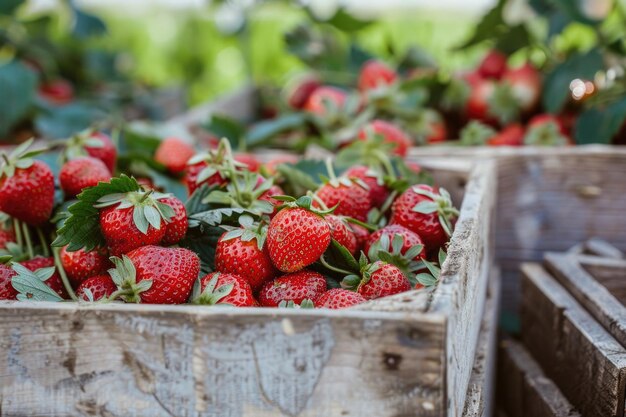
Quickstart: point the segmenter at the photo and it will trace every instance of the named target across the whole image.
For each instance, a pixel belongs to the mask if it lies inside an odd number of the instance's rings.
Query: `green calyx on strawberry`
[[[153,281],[148,279],[144,279],[137,282],[137,272],[135,266],[129,257],[123,254],[121,258],[115,257],[110,258],[115,267],[107,270],[118,290],[110,296],[110,299],[120,298],[127,302],[134,303],[140,303],[141,299],[140,294],[150,289],[153,285]]]
[[[359,260],[360,271],[358,275],[354,274],[348,275],[342,280],[341,284],[342,288],[355,291],[362,295],[365,299],[373,299],[395,294],[406,291],[411,290],[411,283],[399,268],[389,263],[382,261],[369,262],[363,252]]]
[[[235,176],[235,172],[239,169],[246,169],[247,165],[235,160],[228,139],[222,137],[217,148],[213,150],[193,156],[187,162],[187,166],[185,179],[190,195],[202,184],[206,183],[210,185],[224,185]]]
[[[27,151],[34,141],[33,139],[29,139],[14,149],[10,154],[2,153],[2,158],[4,163],[0,169],[0,177],[11,177],[15,175],[16,169],[26,169],[32,166],[35,161],[34,161],[33,157],[47,150],[45,148]]]
[[[519,100],[512,88],[508,83],[500,83],[495,86],[492,94],[488,100],[488,115],[495,118],[501,125],[505,125],[517,120],[518,120],[522,112],[522,108]]]
[[[273,179],[264,180],[257,174],[248,171],[234,172],[234,174],[224,190],[214,190],[204,198],[203,203],[224,205],[230,207],[239,207],[260,215],[269,214],[273,213],[274,207],[271,202],[261,198],[273,185]]]
[[[443,188],[439,188],[439,193],[420,187],[415,186],[412,190],[418,194],[427,197],[433,201],[423,201],[414,206],[412,210],[415,212],[423,214],[431,214],[436,213],[442,228],[448,236],[451,236],[453,231],[453,225],[452,221],[459,216],[459,212],[452,203],[450,194]]]
[[[383,263],[378,261],[370,263],[365,253],[361,252],[358,262],[359,266],[359,271],[345,276],[341,282],[341,288],[347,289],[358,292],[359,288],[370,280],[373,273],[377,271]]]
[[[407,245],[409,237],[400,233],[381,233],[368,248],[367,255],[371,262],[382,261],[394,265],[400,269],[409,280],[413,286],[416,284],[415,274],[423,268],[422,260],[425,257],[423,244],[416,244],[412,246]],[[405,229],[405,234],[411,234],[413,233]],[[387,226],[393,228],[395,225]]]
[[[566,146],[569,142],[568,138],[562,133],[559,125],[553,121],[548,121],[543,123],[531,125],[528,128],[524,136],[523,141],[525,145],[534,146]]]
[[[101,160],[112,173],[114,169],[117,157],[117,151],[110,137],[104,133],[98,132],[93,129],[87,129],[62,142],[65,147],[62,158],[64,162],[81,157],[89,156]]]
[[[255,223],[253,218],[248,215],[243,215],[239,217],[238,221],[241,227],[235,227],[222,225],[221,227],[228,231],[220,239],[224,241],[228,241],[239,237],[243,242],[249,242],[256,240],[257,248],[262,252],[267,235],[267,225],[263,222]]]
[[[492,127],[477,120],[473,120],[466,125],[462,130],[460,134],[460,143],[466,146],[484,146],[490,138],[494,137],[497,133]]]
[[[447,255],[443,249],[440,249],[438,255],[438,265],[424,259],[421,262],[421,272],[417,273],[411,283],[413,288],[418,289],[424,287],[430,287],[436,285],[440,279],[441,269],[446,259]]]
[[[214,273],[203,289],[201,289],[201,280],[196,280],[192,294],[192,303],[199,305],[215,305],[219,303],[221,305],[232,305],[227,303],[220,303],[221,300],[230,295],[234,288],[234,284],[230,283],[219,286],[217,285],[221,273]]]
[[[297,199],[291,196],[284,195],[282,196],[273,196],[273,198],[279,201],[282,201],[282,204],[277,208],[280,210],[287,208],[301,208],[318,215],[321,217],[334,212],[335,207],[328,208],[324,208],[316,207],[315,200],[312,196],[308,195],[302,196]]]
[[[282,308],[303,309],[311,309],[315,308],[315,306],[312,300],[308,299],[304,299],[300,304],[295,303],[293,300],[283,300],[278,304],[278,308]]]

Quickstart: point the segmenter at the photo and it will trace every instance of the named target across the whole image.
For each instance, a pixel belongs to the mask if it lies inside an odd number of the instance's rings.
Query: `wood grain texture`
[[[500,297],[500,271],[495,268],[490,273],[488,292],[473,366],[464,406],[463,417],[492,417],[495,398],[495,381],[496,358],[497,354],[496,345],[498,330],[498,317]]]
[[[626,261],[579,255],[552,253],[547,253],[545,263],[546,267],[563,287],[616,339],[622,346],[626,347],[626,307],[620,299],[626,292]],[[599,273],[600,280],[585,269],[583,264],[590,265],[596,269],[603,268],[604,273]],[[607,269],[613,273],[606,273]]]
[[[545,371],[546,375],[553,380],[568,399],[584,416],[595,417],[623,417],[626,392],[626,349],[601,326],[547,271],[537,264],[524,264],[522,268],[523,273],[521,314],[522,328],[522,340],[529,351]]]
[[[505,412],[508,417],[580,417],[580,415],[565,397],[553,381],[548,378],[538,364],[519,342],[509,339],[504,339],[499,343],[498,368],[498,404]]]

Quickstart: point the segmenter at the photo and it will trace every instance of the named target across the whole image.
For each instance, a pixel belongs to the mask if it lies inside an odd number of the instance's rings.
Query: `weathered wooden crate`
[[[572,295],[539,264],[525,264],[522,268],[523,273],[521,310],[522,332],[522,339],[527,349],[568,399],[584,416],[596,417],[623,417],[625,412],[626,386],[626,349],[611,332],[607,331]],[[597,316],[607,320],[599,311]]]
[[[580,417],[580,415],[568,401],[553,381],[548,378],[538,364],[520,343],[511,339],[504,339],[499,343],[498,358],[498,404],[503,416],[512,417]]]
[[[462,197],[461,212],[442,271],[440,284],[431,291],[414,291],[374,301],[350,310],[231,309],[192,306],[106,305],[0,302],[0,400],[0,416],[216,416],[225,417],[302,416],[306,417],[359,416],[394,417],[407,416],[461,416],[471,376],[493,255],[490,239],[496,185],[493,164],[483,164],[468,172],[459,165],[434,170],[435,177],[448,187],[456,199]]]

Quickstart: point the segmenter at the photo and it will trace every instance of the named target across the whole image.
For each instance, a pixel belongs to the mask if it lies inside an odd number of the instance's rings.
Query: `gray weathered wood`
[[[491,417],[493,413],[495,383],[494,385],[497,352],[496,348],[500,294],[500,277],[498,269],[494,268],[491,272],[486,303],[473,366],[464,406],[463,417]]]
[[[537,264],[525,264],[522,268],[523,273],[521,314],[522,326],[522,340],[529,351],[545,371],[546,375],[552,379],[568,399],[585,416],[596,417],[623,417],[626,392],[626,349],[614,338],[588,313],[578,303],[547,271]]]
[[[546,266],[563,287],[567,289],[577,300],[622,346],[626,347],[626,307],[618,297],[626,293],[626,260],[611,260],[604,258],[579,255],[552,253],[547,253],[546,258]],[[612,269],[615,279],[610,279],[608,289],[605,284],[606,280],[602,280],[603,275],[599,281],[584,268],[584,264],[601,265],[606,269]]]
[[[579,257],[582,266],[616,298],[623,304],[626,305],[626,286],[624,281],[626,280],[626,260],[611,259],[591,257]]]
[[[498,363],[498,404],[506,412],[508,417],[580,417],[580,415],[569,402],[552,380],[547,377],[537,363],[521,344],[511,339],[504,339],[500,344]]]

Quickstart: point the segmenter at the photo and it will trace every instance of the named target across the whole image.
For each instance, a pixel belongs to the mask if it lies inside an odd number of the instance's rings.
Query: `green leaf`
[[[68,250],[74,251],[84,248],[87,252],[98,246],[105,246],[105,241],[100,229],[99,220],[99,210],[94,206],[99,199],[109,194],[118,193],[125,193],[133,191],[137,191],[141,188],[135,179],[122,174],[120,177],[111,179],[109,183],[100,183],[96,186],[85,189],[77,196],[78,202],[71,205],[68,209],[70,216],[65,222],[62,228],[57,231],[57,238],[53,243],[54,246],[60,246],[69,245]]]
[[[330,244],[324,255],[325,261],[331,265],[331,266],[357,274],[360,272],[360,267],[358,262],[346,248],[334,239],[332,239]]]
[[[601,53],[597,48],[589,51],[583,54],[576,54],[571,56],[565,61],[556,66],[547,76],[544,83],[542,101],[545,108],[549,113],[558,113],[565,103],[571,93],[569,88],[571,81],[577,78],[589,80],[594,78],[596,72],[603,68],[603,58]]]
[[[626,119],[626,97],[605,107],[592,107],[583,112],[577,119],[574,130],[574,135],[576,142],[581,145],[585,144],[598,143],[609,144],[614,136],[620,129]]]
[[[242,208],[217,208],[194,214],[189,217],[190,221],[201,222],[211,226],[218,226],[224,223],[228,222],[229,224],[234,222],[236,223],[239,216],[245,213],[247,214],[254,215],[254,213]]]
[[[313,190],[317,189],[321,182],[316,181],[317,176],[311,174],[315,171],[307,168],[315,167],[320,168],[324,171],[319,172],[325,172],[325,164],[321,161],[301,161],[296,164],[280,164],[277,168],[278,173],[285,179],[284,189],[291,195],[300,195],[305,193],[309,190]]]
[[[62,301],[62,299],[56,292],[46,285],[42,279],[33,272],[18,264],[14,264],[13,268],[17,273],[17,275],[11,278],[11,285],[19,292],[17,299],[21,301]]]
[[[198,227],[192,228],[189,229],[184,239],[178,244],[182,247],[192,250],[199,256],[201,263],[201,270],[204,275],[214,271],[215,250],[217,242],[224,231],[221,227],[215,226],[210,226],[201,222]]]
[[[106,33],[106,26],[103,20],[91,14],[86,13],[77,8],[72,0],[71,5],[74,13],[75,23],[72,31],[73,35],[80,39],[84,39],[89,37],[102,35]]]
[[[225,137],[236,147],[240,142],[245,133],[245,126],[238,121],[225,115],[212,114],[210,119],[201,125],[203,129],[213,134],[219,138]]]
[[[10,15],[14,13],[17,8],[23,3],[24,3],[24,0],[3,0],[1,1],[0,2],[0,14]]]
[[[66,138],[89,127],[98,120],[102,119],[105,115],[100,109],[92,105],[82,102],[75,101],[68,105],[48,108],[46,111],[38,115],[35,120],[35,125],[39,133],[49,138],[57,139],[58,138]]]
[[[35,96],[37,85],[37,76],[34,71],[20,62],[16,61],[12,61],[7,64],[0,66],[0,89],[1,93],[0,106],[0,138],[9,133],[12,127],[18,122],[22,120],[30,109]]]
[[[355,32],[363,29],[374,22],[371,20],[360,19],[355,17],[349,13],[342,7],[340,7],[331,18],[326,20],[325,22],[331,25],[344,32]]]
[[[476,25],[473,33],[468,40],[455,48],[457,50],[463,50],[487,40],[495,38],[499,35],[501,29],[504,22],[502,15],[502,11],[504,6],[504,1],[499,0],[496,6],[495,6],[487,13],[483,16],[480,22]]]
[[[251,126],[246,136],[246,142],[249,147],[254,147],[267,144],[279,134],[305,126],[309,119],[308,115],[304,113],[287,113],[276,118],[258,122]]]

